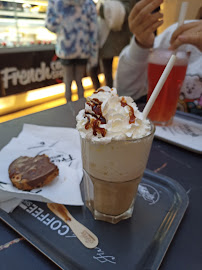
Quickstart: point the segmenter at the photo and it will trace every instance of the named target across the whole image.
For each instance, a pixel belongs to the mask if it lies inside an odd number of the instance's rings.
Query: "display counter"
[[[55,47],[52,43],[51,45],[36,45],[24,47],[2,48],[0,50],[0,59],[1,89],[1,96],[6,96],[16,94],[35,89],[63,82],[62,81],[62,67],[60,62],[55,54]]]
[[[45,22],[48,0],[2,0],[0,3],[0,87],[0,116],[8,114],[60,98],[64,96],[65,88],[62,82],[63,73],[61,64],[55,53],[56,35],[45,28]],[[78,100],[76,85],[73,81],[72,88],[72,101]],[[92,81],[85,77],[83,83],[86,90],[92,89]],[[102,75],[101,82],[105,79]],[[84,95],[89,95],[85,91]]]
[[[59,83],[62,81],[62,68],[60,62],[55,54],[55,49],[56,35],[52,33],[45,28],[46,11],[48,2],[47,0],[39,0],[35,1],[27,0],[15,0],[6,1],[4,0],[0,2],[0,86],[0,96],[2,97],[16,94],[40,88]]]

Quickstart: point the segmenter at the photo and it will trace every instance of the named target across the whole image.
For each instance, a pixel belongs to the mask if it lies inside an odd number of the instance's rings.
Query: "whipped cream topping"
[[[82,138],[91,139],[92,141],[99,142],[107,143],[113,140],[128,140],[141,138],[150,134],[151,130],[151,126],[149,120],[144,120],[143,115],[138,109],[136,104],[131,97],[118,97],[116,88],[111,88],[104,86],[95,91],[91,96],[86,99],[85,108],[79,112],[76,118],[77,122],[77,130],[79,131]]]

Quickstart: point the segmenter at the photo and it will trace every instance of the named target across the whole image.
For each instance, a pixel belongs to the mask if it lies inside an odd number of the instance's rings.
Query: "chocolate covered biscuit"
[[[38,155],[34,157],[22,156],[13,161],[10,165],[8,170],[9,174],[9,177],[15,187],[21,190],[28,191],[32,190],[33,189],[42,187],[48,184],[53,181],[55,177],[59,175],[59,170],[57,166],[53,163],[51,162],[49,157],[44,154],[42,155]]]

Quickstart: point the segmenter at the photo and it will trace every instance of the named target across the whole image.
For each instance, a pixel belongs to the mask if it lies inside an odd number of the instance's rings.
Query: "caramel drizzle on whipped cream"
[[[91,127],[93,131],[93,135],[96,136],[98,132],[99,133],[104,137],[106,136],[106,132],[107,132],[105,128],[101,128],[100,125],[101,124],[106,124],[106,120],[104,116],[102,115],[102,111],[101,107],[102,103],[99,99],[95,98],[92,99],[86,102],[92,109],[93,113],[85,111],[85,117],[87,117],[87,122],[85,125],[85,129],[87,130]],[[124,97],[123,96],[120,102],[122,107],[128,106],[129,108],[129,124],[131,124],[135,122],[136,117],[134,114],[134,108],[133,110],[132,106],[128,105]],[[101,91],[104,92],[103,88],[98,90],[93,93],[96,94]],[[94,117],[94,118],[89,119],[91,118],[87,115],[90,115]]]
[[[99,89],[95,91],[94,90],[94,94],[96,94],[100,92],[105,92],[105,90],[100,88],[101,89]]]
[[[87,102],[88,105],[91,106],[92,110],[95,113],[85,112],[85,116],[87,117],[88,121],[85,126],[85,130],[86,129],[92,128],[93,130],[93,135],[96,136],[99,132],[104,138],[106,134],[106,129],[100,127],[100,124],[106,124],[106,119],[103,117],[101,108],[102,102],[95,98]],[[90,116],[89,118],[88,114],[91,115],[97,119],[90,119]]]
[[[136,116],[134,114],[134,108],[133,110],[132,106],[128,105],[124,97],[122,97],[121,102],[121,106],[123,107],[128,106],[129,108],[129,124],[134,123],[135,123]]]

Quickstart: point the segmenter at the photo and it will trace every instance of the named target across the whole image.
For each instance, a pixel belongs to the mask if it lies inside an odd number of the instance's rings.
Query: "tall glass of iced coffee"
[[[130,97],[119,97],[115,88],[102,87],[95,92],[91,97],[87,98],[84,110],[81,110],[77,116],[77,128],[80,132],[84,173],[85,201],[87,206],[92,213],[95,219],[116,223],[132,216],[137,190],[146,166],[154,134],[154,127],[149,120],[144,120],[142,114],[138,109],[136,105]]]

